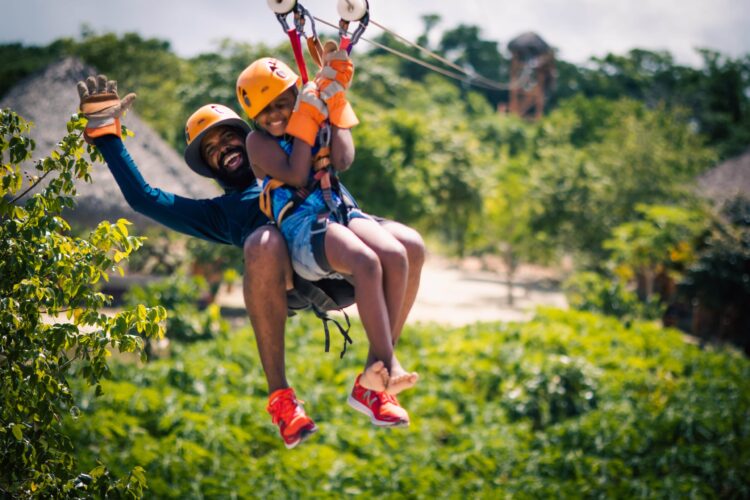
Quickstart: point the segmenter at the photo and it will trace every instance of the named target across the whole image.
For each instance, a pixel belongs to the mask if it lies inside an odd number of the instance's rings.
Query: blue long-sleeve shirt
[[[208,199],[190,199],[152,187],[145,181],[120,138],[115,136],[106,136],[95,139],[95,143],[105,160],[128,204],[136,211],[176,231],[214,242],[233,245],[241,248],[247,236],[260,226],[269,222],[266,216],[260,211],[259,202],[260,188],[255,184],[241,191],[228,191],[223,195]]]

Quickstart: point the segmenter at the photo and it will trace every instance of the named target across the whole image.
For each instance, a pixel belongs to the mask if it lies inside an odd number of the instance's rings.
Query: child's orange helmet
[[[255,119],[268,104],[292,86],[300,84],[298,75],[285,63],[275,58],[262,58],[250,64],[238,77],[236,90],[239,103],[250,118]]]
[[[187,164],[195,172],[206,177],[214,177],[213,172],[203,158],[200,151],[201,141],[207,132],[217,126],[230,126],[240,129],[245,136],[251,132],[251,127],[231,109],[219,104],[208,104],[195,111],[187,120],[185,128],[185,136],[187,145],[184,155]]]

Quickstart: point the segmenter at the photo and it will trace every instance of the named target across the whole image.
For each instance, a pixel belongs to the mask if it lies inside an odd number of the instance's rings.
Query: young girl
[[[258,179],[264,179],[264,194],[261,204],[269,217],[276,221],[288,244],[295,272],[309,280],[348,275],[354,282],[357,307],[370,344],[365,370],[357,378],[348,402],[355,409],[369,416],[376,426],[409,425],[408,413],[398,404],[395,394],[414,385],[419,375],[403,368],[394,354],[392,331],[404,298],[408,268],[404,247],[369,216],[353,206],[336,186],[335,177],[330,190],[326,188],[331,178],[324,175],[327,164],[344,171],[353,162],[354,146],[349,128],[357,122],[343,94],[353,74],[345,50],[326,53],[327,64],[315,80],[298,89],[299,77],[284,63],[271,57],[256,60],[242,72],[237,81],[237,96],[247,115],[255,122],[256,130],[248,135],[246,143],[252,169]],[[320,128],[331,112],[330,157],[326,144],[318,144],[317,137]],[[321,100],[319,86],[327,103]]]

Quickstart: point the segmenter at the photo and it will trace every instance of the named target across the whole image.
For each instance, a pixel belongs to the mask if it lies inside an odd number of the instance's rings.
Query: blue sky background
[[[611,0],[479,0],[370,0],[372,18],[409,39],[414,39],[422,32],[421,16],[428,13],[439,13],[443,19],[437,30],[450,29],[461,23],[479,25],[484,38],[499,42],[502,48],[516,35],[529,30],[537,32],[558,50],[563,59],[576,63],[611,52],[622,54],[634,47],[658,50],[669,50],[680,64],[698,64],[700,60],[694,51],[696,47],[711,48],[733,57],[750,54],[750,0],[636,0],[615,2]],[[112,31],[118,33],[134,31],[144,36],[169,40],[177,54],[189,56],[215,49],[216,41],[226,37],[241,41],[274,45],[285,40],[284,34],[264,0],[137,0],[104,2],[91,0],[1,0],[0,43],[20,42],[42,46],[62,36],[78,36],[84,22],[98,32]],[[332,21],[337,21],[336,0],[307,0],[302,3],[317,16]],[[371,28],[370,36],[379,31]]]

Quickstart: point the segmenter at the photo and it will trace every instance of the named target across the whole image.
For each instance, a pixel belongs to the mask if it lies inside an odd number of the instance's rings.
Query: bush
[[[416,369],[422,377],[416,387],[398,396],[413,418],[410,429],[378,429],[346,405],[347,394],[368,350],[360,325],[354,323],[354,344],[342,361],[335,354],[324,356],[316,318],[303,314],[290,319],[286,337],[288,377],[321,430],[293,452],[285,449],[265,410],[267,391],[249,328],[223,338],[190,344],[172,359],[159,360],[142,367],[120,364],[101,399],[83,395],[85,420],[66,420],[72,441],[79,443],[79,460],[93,466],[97,457],[110,463],[116,473],[140,464],[149,476],[149,495],[155,498],[242,497],[323,498],[390,496],[397,498],[610,497],[747,497],[750,493],[750,362],[733,350],[704,351],[683,341],[678,332],[635,320],[629,328],[612,318],[582,312],[547,310],[525,324],[490,324],[448,329],[434,325],[407,328],[399,343],[399,356],[406,367]]]
[[[83,380],[101,394],[103,381],[110,373],[108,359],[110,349],[126,352],[139,352],[143,346],[142,333],[155,338],[162,334],[158,323],[165,315],[161,307],[150,309],[140,305],[109,317],[99,312],[112,298],[96,291],[100,279],[107,280],[110,270],[123,272],[119,264],[141,245],[140,239],[129,235],[125,219],[113,224],[105,221],[85,237],[72,237],[69,224],[61,217],[62,210],[73,206],[76,181],[91,181],[81,134],[84,124],[74,118],[68,124],[68,132],[49,157],[35,162],[37,174],[24,185],[20,165],[31,158],[35,145],[26,135],[30,125],[11,110],[0,110],[0,384],[2,388],[0,418],[0,496],[14,498],[30,497],[57,498],[101,496],[140,495],[145,485],[142,469],[136,466],[123,470],[121,479],[112,475],[100,463],[87,474],[82,472],[72,452],[73,443],[60,429],[63,418],[78,418],[80,401],[70,390],[70,382]],[[89,159],[97,158],[96,152],[89,147]],[[39,192],[27,197],[36,188]]]
[[[202,310],[198,308],[202,300],[206,300],[209,293],[209,288],[205,279],[200,276],[186,276],[181,273],[144,286],[134,286],[125,294],[124,299],[125,304],[130,306],[143,303],[150,303],[159,304],[167,310],[167,317],[165,334],[169,339],[184,342],[191,342],[215,337],[228,332],[228,324],[221,316],[219,306],[213,303],[209,304]]]
[[[661,317],[662,307],[659,302],[659,297],[652,296],[645,303],[640,300],[635,292],[628,289],[619,279],[611,278],[595,272],[580,272],[575,274],[564,283],[563,287],[569,306],[577,310],[601,313],[619,318],[626,322],[630,322],[636,319],[655,319]]]
[[[560,422],[568,418],[578,416],[596,407],[596,396],[597,384],[593,376],[593,368],[581,359],[574,359],[564,355],[551,354],[539,360],[519,359],[513,368],[513,375],[503,386],[503,403],[511,420],[530,419],[535,429],[541,429]]]

